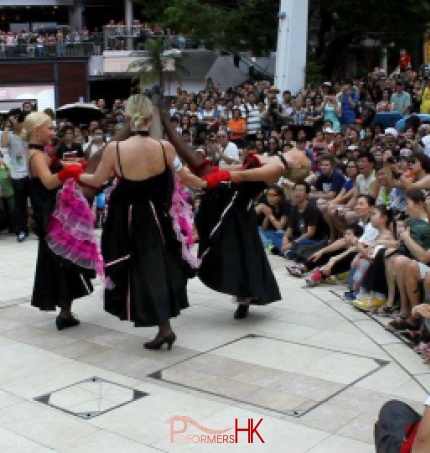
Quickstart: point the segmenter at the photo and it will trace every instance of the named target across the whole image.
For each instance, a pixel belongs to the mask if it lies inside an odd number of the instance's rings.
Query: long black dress
[[[166,324],[170,318],[178,316],[181,309],[188,308],[188,300],[186,291],[187,277],[187,265],[181,255],[181,245],[175,236],[169,211],[172,201],[173,187],[173,174],[167,164],[164,148],[163,149],[166,168],[162,173],[144,180],[130,180],[125,177],[122,170],[118,145],[117,146],[118,165],[121,170],[121,179],[110,195],[107,216],[102,235],[102,252],[105,263],[105,273],[107,278],[112,281],[113,287],[106,287],[104,300],[106,311],[123,320],[134,321],[136,326],[158,326]]]
[[[69,306],[73,300],[89,295],[93,290],[91,279],[95,277],[95,272],[77,266],[53,253],[45,242],[46,226],[55,207],[56,197],[58,189],[48,190],[39,179],[30,175],[30,198],[36,227],[36,231],[39,241],[35,278],[31,304],[41,310],[51,311],[59,307]]]
[[[199,269],[199,277],[204,284],[213,290],[242,298],[250,297],[257,298],[250,303],[258,305],[264,305],[281,299],[281,294],[266,255],[258,230],[257,218],[253,201],[257,195],[267,188],[266,184],[261,182],[246,182],[240,184],[224,183],[213,189],[207,190],[202,200],[196,220],[196,225],[199,235],[199,255],[202,259],[202,263]]]

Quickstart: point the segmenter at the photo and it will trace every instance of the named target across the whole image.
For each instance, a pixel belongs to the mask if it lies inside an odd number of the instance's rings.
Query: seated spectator
[[[288,223],[288,227],[282,240],[281,251],[286,258],[293,259],[297,256],[293,247],[300,245],[313,245],[327,237],[328,233],[328,228],[319,210],[309,202],[308,198],[310,191],[310,186],[305,182],[297,182],[293,189],[293,199],[294,205],[291,211]]]
[[[395,293],[396,286],[398,287],[400,296],[400,317],[396,318],[388,324],[387,329],[392,331],[401,330],[416,325],[415,319],[410,318],[411,312],[411,302],[416,302],[416,300],[409,300],[405,283],[406,272],[408,268],[408,262],[411,258],[418,260],[422,264],[421,260],[426,259],[425,264],[430,262],[430,252],[426,253],[430,248],[430,227],[428,223],[428,218],[425,206],[425,196],[421,190],[415,189],[408,189],[407,194],[408,203],[406,212],[410,216],[405,222],[405,229],[398,233],[402,242],[394,249],[387,249],[385,253],[385,271],[388,289],[388,295],[386,305],[388,307],[394,307]],[[426,269],[422,267],[422,272]]]
[[[352,261],[356,254],[355,248],[346,240],[345,236],[313,254],[303,265],[298,266],[298,271],[293,273],[296,276],[301,276],[310,271],[316,269],[305,281],[309,286],[313,286],[317,285],[329,277],[349,271]],[[358,225],[364,229],[359,241],[368,247],[375,239],[379,233],[370,223],[371,210],[375,203],[374,198],[369,195],[359,195],[355,208],[359,221]],[[287,269],[291,274],[290,269]]]
[[[406,404],[397,400],[391,400],[385,403],[381,409],[374,430],[376,453],[426,453],[430,451],[430,397],[424,402],[425,406],[423,418],[416,411]]]
[[[349,296],[352,301],[353,305],[360,307],[363,300],[374,298],[375,300],[367,300],[369,307],[374,308],[378,305],[385,303],[385,300],[381,303],[380,299],[376,300],[374,296],[370,296],[362,292],[361,285],[364,275],[373,261],[373,260],[379,248],[393,246],[397,243],[395,239],[397,234],[396,229],[396,223],[393,211],[385,205],[381,204],[372,209],[371,224],[379,232],[375,239],[367,246],[360,243],[358,239],[352,244],[356,246],[358,254],[354,259],[351,266],[350,277]]]
[[[261,218],[261,224],[259,227],[260,236],[265,247],[275,248],[275,250],[272,249],[272,253],[277,252],[278,254],[281,249],[283,236],[284,237],[291,208],[286,201],[284,191],[278,186],[275,185],[268,188],[265,194],[265,200],[262,200],[255,208],[256,212]]]
[[[359,172],[354,185],[353,194],[349,201],[345,204],[344,209],[328,211],[329,218],[328,222],[333,230],[333,234],[336,238],[343,232],[347,224],[351,224],[357,220],[355,205],[359,195],[370,195],[372,192],[372,188],[376,180],[376,176],[374,168],[375,162],[374,156],[370,153],[361,153],[357,160],[357,164]]]
[[[330,154],[324,154],[319,157],[319,168],[321,173],[315,182],[314,185],[315,190],[308,195],[310,199],[324,200],[327,202],[334,199],[340,192],[345,182],[345,177],[340,171],[336,169],[336,160],[334,156]]]
[[[245,144],[245,140],[247,130],[246,119],[241,116],[241,110],[238,108],[233,108],[233,118],[228,121],[227,125],[230,132],[231,141],[236,144],[239,149],[243,148]]]

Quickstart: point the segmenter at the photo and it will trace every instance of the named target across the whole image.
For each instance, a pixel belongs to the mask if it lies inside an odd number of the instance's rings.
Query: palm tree
[[[180,61],[182,55],[174,50],[171,50],[167,39],[159,37],[155,37],[149,39],[146,43],[146,50],[140,58],[129,64],[127,71],[138,70],[132,80],[139,81],[139,85],[141,86],[157,82],[161,88],[164,86],[164,82],[170,77],[175,79],[181,84],[181,79],[178,72],[180,70],[188,74],[189,72]]]

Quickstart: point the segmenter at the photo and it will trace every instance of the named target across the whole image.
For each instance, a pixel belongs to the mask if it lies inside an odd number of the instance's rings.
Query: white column
[[[278,38],[276,57],[275,76],[275,84],[281,91],[289,90],[294,94],[300,90],[305,84],[305,75],[307,44],[308,24],[308,6],[309,0],[281,0],[280,4]]]
[[[129,37],[127,39],[126,43],[126,47],[129,51],[133,49],[133,38],[131,37],[132,33],[133,15],[133,0],[125,0],[125,17],[126,33]]]

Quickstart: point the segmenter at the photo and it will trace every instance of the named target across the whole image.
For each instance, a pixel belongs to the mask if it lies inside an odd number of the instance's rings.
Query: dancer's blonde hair
[[[142,127],[147,126],[148,120],[151,116],[153,108],[152,103],[148,97],[142,94],[136,94],[129,97],[126,103],[125,114],[131,118],[131,126],[132,130],[138,130]]]
[[[34,129],[44,124],[49,121],[52,121],[51,117],[45,113],[41,112],[32,112],[26,116],[23,124],[23,128],[21,132],[21,138],[25,141],[29,141],[30,136]]]

